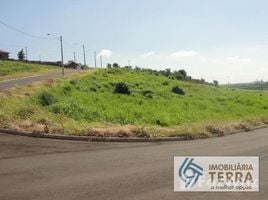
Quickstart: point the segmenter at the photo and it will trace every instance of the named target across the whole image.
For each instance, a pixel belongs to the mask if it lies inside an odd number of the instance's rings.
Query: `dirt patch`
[[[264,125],[264,123],[259,121],[252,121],[232,123],[205,123],[191,124],[172,127],[150,126],[151,125],[143,126],[112,124],[73,124],[72,121],[67,121],[60,123],[55,123],[53,120],[45,119],[38,120],[37,122],[33,122],[28,119],[17,121],[7,124],[0,123],[0,126],[20,131],[24,131],[32,133],[46,133],[53,134],[72,135],[79,136],[102,137],[113,137],[126,138],[130,137],[149,138],[174,137],[183,137],[188,140],[222,136],[241,131],[250,131],[252,126],[253,127]]]
[[[47,125],[45,124],[35,124],[30,121],[30,120],[25,120],[18,124],[14,123],[12,123],[10,128],[14,130],[30,132],[31,133],[49,133],[49,129]]]

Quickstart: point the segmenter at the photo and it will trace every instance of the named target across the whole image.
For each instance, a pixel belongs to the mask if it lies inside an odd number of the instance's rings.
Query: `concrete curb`
[[[19,131],[10,129],[6,129],[0,128],[0,132],[3,133],[14,135],[42,138],[54,139],[67,140],[86,141],[97,142],[160,142],[179,141],[190,140],[199,139],[203,139],[215,137],[220,137],[223,135],[214,135],[210,137],[206,137],[202,136],[196,138],[187,136],[188,135],[177,137],[170,137],[152,138],[148,138],[128,137],[121,137],[123,138],[117,137],[100,137],[80,136],[62,135],[56,134],[36,133],[27,132],[23,131]],[[264,125],[260,126],[252,127],[248,130],[245,131],[239,130],[227,133],[222,136],[229,135],[244,132],[252,131],[254,130],[267,128],[268,126]]]

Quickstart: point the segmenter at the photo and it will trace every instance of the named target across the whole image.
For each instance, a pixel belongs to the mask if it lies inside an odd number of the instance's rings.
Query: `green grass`
[[[0,80],[4,80],[21,77],[37,74],[51,72],[59,69],[58,67],[47,65],[33,64],[20,62],[12,61],[1,61],[0,59]]]
[[[19,123],[26,120],[29,120],[34,123],[45,123],[57,130],[64,129],[64,133],[89,134],[97,127],[104,127],[116,125],[126,126],[131,125],[135,128],[134,132],[157,132],[168,135],[171,129],[172,135],[183,132],[198,132],[203,133],[209,129],[218,130],[210,126],[221,124],[225,125],[235,122],[250,121],[267,122],[268,112],[268,95],[256,92],[250,92],[240,91],[209,85],[197,84],[189,82],[174,80],[165,76],[152,72],[146,72],[123,69],[118,70],[99,70],[93,74],[69,81],[62,81],[55,86],[37,90],[30,97],[16,98],[2,98],[2,104],[5,107],[0,107],[0,119],[5,126],[9,126],[3,122],[12,121]],[[115,85],[120,82],[125,83],[128,87],[131,94],[120,94],[114,93]],[[185,92],[185,95],[177,94],[171,91],[174,86],[177,86]]]

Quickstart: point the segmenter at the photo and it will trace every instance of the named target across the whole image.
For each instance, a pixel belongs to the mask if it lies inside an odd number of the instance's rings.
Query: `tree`
[[[218,87],[219,86],[219,82],[217,80],[213,80],[213,82],[214,86]]]
[[[137,71],[141,71],[141,68],[137,66],[136,65],[134,69]]]
[[[132,66],[125,66],[124,68],[128,69],[132,69]]]
[[[112,67],[115,68],[120,68],[120,65],[117,63],[113,63]]]
[[[201,84],[204,84],[205,83],[205,79],[201,78],[200,81]]]
[[[107,63],[107,68],[112,68],[112,65],[109,63]]]
[[[168,76],[171,74],[171,69],[170,68],[166,68],[164,73],[167,77]]]
[[[176,71],[174,73],[175,78],[179,80],[183,80],[184,78],[184,77],[180,72]]]
[[[19,60],[24,60],[25,59],[25,55],[23,49],[20,50],[22,51],[19,51],[17,55]]]
[[[187,75],[187,73],[184,69],[182,70],[177,71],[185,78],[183,79],[185,79]]]

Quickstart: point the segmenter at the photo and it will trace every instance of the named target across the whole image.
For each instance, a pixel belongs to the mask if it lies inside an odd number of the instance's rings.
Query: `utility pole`
[[[128,67],[130,67],[130,60],[128,60]]]
[[[61,59],[62,73],[63,77],[64,75],[64,66],[63,51],[63,45],[62,36],[58,36],[60,37],[55,37],[53,38],[58,38],[56,39],[60,41],[61,51]],[[46,34],[48,35],[52,35],[53,36],[52,34],[48,33]]]
[[[61,50],[61,58],[62,72],[63,77],[64,75],[64,66],[63,53],[63,47],[62,40],[62,36],[60,36],[60,40]]]
[[[87,52],[89,56],[88,57],[89,67],[91,64],[89,63],[91,63],[90,50],[87,51]]]
[[[96,50],[94,53],[94,57],[95,69],[97,66],[97,64],[96,61],[97,63],[96,58]]]
[[[25,58],[27,62],[28,60],[28,50],[26,46],[25,48]]]
[[[83,50],[84,62],[85,67],[86,66],[86,62],[85,51],[85,46],[83,44]]]
[[[100,65],[102,69],[102,56],[100,56]]]
[[[73,52],[74,62],[76,62],[76,57],[75,52]]]
[[[260,81],[261,91],[263,91],[263,80]]]

